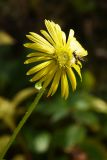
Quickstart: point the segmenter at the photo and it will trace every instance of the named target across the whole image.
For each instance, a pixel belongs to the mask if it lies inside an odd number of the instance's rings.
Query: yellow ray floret
[[[50,95],[53,95],[56,91],[58,87],[61,75],[61,69],[57,70],[57,71],[54,77],[52,84],[48,93],[48,97]]]
[[[69,34],[68,39],[66,38],[66,34],[62,31],[60,26],[52,21],[46,20],[45,19],[45,24],[47,31],[41,29],[41,33],[44,37],[41,36],[36,33],[32,32],[31,31],[27,37],[31,42],[32,43],[28,43],[24,44],[24,46],[33,50],[33,52],[27,55],[28,59],[25,62],[25,64],[33,63],[34,65],[27,73],[27,75],[32,75],[33,73],[33,76],[30,81],[38,83],[42,83],[42,86],[46,88],[50,86],[47,96],[53,95],[57,90],[60,83],[61,83],[61,94],[66,100],[69,94],[69,86],[68,79],[70,80],[73,92],[76,88],[77,84],[75,75],[74,71],[76,71],[81,79],[82,81],[81,70],[82,65],[81,62],[81,58],[87,55],[88,54],[87,52],[76,39],[74,36],[74,32],[71,28]]]
[[[62,71],[61,78],[61,94],[63,98],[64,96],[66,100],[67,99],[69,92],[69,88],[68,83],[67,76],[65,71]]]

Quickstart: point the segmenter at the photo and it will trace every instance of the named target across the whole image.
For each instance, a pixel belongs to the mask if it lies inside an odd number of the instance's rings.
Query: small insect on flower
[[[79,65],[81,68],[81,65],[77,62],[81,61],[85,61],[84,57],[83,57],[80,55],[76,54],[76,50],[75,52],[74,50],[73,55],[75,59],[75,64]]]
[[[33,49],[32,53],[28,54],[28,58],[25,62],[25,64],[34,63],[35,63],[34,67],[30,69],[27,73],[27,75],[34,75],[32,79],[29,81],[42,84],[42,87],[46,87],[50,86],[47,96],[53,95],[56,91],[59,85],[60,82],[61,84],[61,94],[66,100],[69,94],[69,86],[68,81],[69,79],[73,90],[73,92],[76,88],[77,83],[76,82],[76,78],[74,73],[74,69],[77,72],[81,79],[82,79],[80,70],[82,66],[81,61],[84,56],[87,56],[87,52],[80,44],[76,39],[74,36],[74,32],[71,28],[69,34],[68,39],[67,39],[65,34],[61,29],[59,25],[54,23],[53,21],[45,20],[45,25],[47,29],[47,31],[43,30],[41,30],[41,34],[45,37],[44,38],[41,36],[33,32],[30,32],[27,36],[27,38],[33,42],[24,44],[24,46],[28,48]],[[34,62],[38,62],[37,64]]]

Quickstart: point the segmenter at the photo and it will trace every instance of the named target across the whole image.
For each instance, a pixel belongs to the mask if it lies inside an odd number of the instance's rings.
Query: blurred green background
[[[77,74],[78,84],[76,92],[72,93],[72,89],[69,97],[66,102],[60,95],[60,88],[53,97],[48,98],[44,95],[39,104],[21,131],[19,135],[5,157],[8,160],[107,160],[107,1],[105,0],[49,0],[0,0],[0,152],[2,152],[3,148],[7,143],[13,131],[33,100],[36,94],[33,84],[29,82],[29,78],[25,74],[29,67],[23,64],[29,51],[24,48],[23,45],[27,40],[25,36],[29,31],[33,31],[39,34],[39,30],[45,28],[44,23],[44,19],[52,20],[60,25],[64,31],[68,34],[70,28],[74,29],[76,38],[88,51],[88,56],[86,62],[84,62],[82,72],[83,80],[81,84]]]

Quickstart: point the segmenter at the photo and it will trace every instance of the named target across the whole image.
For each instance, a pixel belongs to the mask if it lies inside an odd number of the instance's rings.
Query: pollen
[[[69,62],[70,61],[70,57],[68,55],[66,51],[62,52],[61,52],[55,55],[58,55],[56,56],[57,58],[56,59],[59,65],[59,67],[66,67],[66,66]]]

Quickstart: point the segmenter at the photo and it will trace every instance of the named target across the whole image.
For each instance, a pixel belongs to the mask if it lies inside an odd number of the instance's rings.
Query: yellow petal
[[[71,68],[67,68],[67,73],[71,83],[73,91],[76,89],[76,79],[74,73]]]
[[[76,51],[76,55],[81,56],[82,57],[87,55],[88,53],[87,52],[76,39],[77,38],[72,38],[70,42],[70,47],[72,51]]]
[[[78,65],[74,64],[73,63],[73,67],[77,72],[81,79],[82,81],[82,78],[80,68]]]
[[[66,100],[68,98],[69,92],[69,87],[67,77],[66,79],[66,85],[65,96],[64,96]]]
[[[61,78],[61,94],[63,98],[65,94],[65,73],[66,72],[62,71]]]
[[[74,30],[70,29],[68,38],[67,43],[68,47],[69,46],[72,39],[74,35]]]
[[[58,87],[61,75],[61,70],[59,68],[58,71],[56,73],[54,78],[50,89],[47,96],[52,95],[55,93]]]
[[[31,53],[26,56],[29,57],[40,57],[38,56],[42,57],[40,56],[46,56],[44,57],[49,56],[50,56],[50,54],[41,52],[33,52],[35,53]]]
[[[63,45],[63,41],[62,32],[60,26],[57,24],[53,24],[55,23],[51,22],[53,25],[55,29],[55,30],[59,43],[60,46]]]
[[[54,54],[54,48],[52,48],[46,45],[43,45],[39,43],[28,43],[24,44],[25,47],[33,49],[37,51],[48,53],[52,54],[53,52]]]
[[[66,35],[62,30],[62,40],[64,47],[66,43]]]
[[[37,72],[45,67],[46,67],[53,62],[51,61],[53,60],[48,60],[50,61],[47,61],[37,65],[29,70],[27,73],[27,75],[29,75],[33,74]]]
[[[64,96],[66,100],[69,94],[69,87],[67,77],[65,71],[62,71],[61,78],[61,94],[63,98]]]
[[[54,75],[58,68],[57,66],[53,67],[52,67],[50,72],[44,77],[42,78],[44,79],[39,80],[41,81],[39,82],[44,81],[43,86],[43,88],[46,88],[51,82],[54,76]]]
[[[34,57],[30,58],[23,63],[26,64],[27,64],[35,62],[42,61],[50,60],[52,58],[48,57]]]
[[[52,44],[53,44],[54,47],[55,43],[53,39],[51,37],[45,30],[41,30],[41,32],[48,41]]]
[[[30,32],[31,35],[27,35],[28,38],[34,42],[42,43],[43,44],[48,45],[48,46],[53,48],[53,46],[45,39],[41,36],[33,32]]]
[[[79,60],[78,63],[80,67],[81,68],[82,68],[82,64]]]
[[[45,20],[45,24],[48,31],[52,38],[53,40],[54,38],[55,43],[59,43],[59,41],[55,30],[55,26],[52,24],[53,23],[47,20]]]
[[[35,76],[32,76],[34,77],[30,80],[31,82],[36,81],[40,79],[49,73],[50,69],[51,68],[55,66],[54,62],[53,62],[46,67],[39,71],[38,70],[38,74],[37,72]]]

